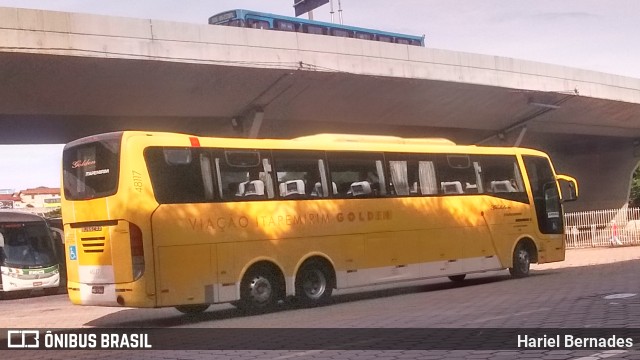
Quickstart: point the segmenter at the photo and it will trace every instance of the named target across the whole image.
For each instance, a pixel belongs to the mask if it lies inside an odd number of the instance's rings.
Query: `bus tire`
[[[327,303],[332,294],[333,288],[333,284],[331,272],[326,265],[319,261],[309,261],[300,268],[296,277],[296,296],[301,303],[308,306],[314,306]]]
[[[448,277],[451,281],[456,282],[461,282],[465,279],[466,275],[467,274],[460,274],[458,275],[453,275]]]
[[[190,315],[203,313],[205,311],[209,308],[209,304],[198,304],[196,305],[184,305],[176,306],[175,309],[184,314],[190,314]]]
[[[277,304],[279,291],[279,287],[277,278],[270,267],[264,266],[260,266],[250,269],[244,277],[241,283],[240,296],[240,300],[235,304],[238,308],[244,311],[260,312],[272,309]]]
[[[530,274],[531,254],[529,248],[525,244],[521,242],[516,247],[513,254],[513,267],[509,268],[509,272],[513,277],[518,278],[526,277]]]

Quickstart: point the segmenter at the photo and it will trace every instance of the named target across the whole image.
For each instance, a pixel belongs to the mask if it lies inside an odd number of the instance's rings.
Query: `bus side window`
[[[321,171],[325,170],[320,168],[319,161],[323,161],[324,154],[318,152],[304,151],[273,151],[274,166],[279,194],[280,198],[291,199],[303,199],[322,196],[324,192],[320,187],[320,194],[315,187],[317,183],[322,186],[322,180]]]
[[[247,21],[248,26],[247,27],[258,29],[269,29],[271,28],[269,24],[269,22],[263,20],[249,19]]]
[[[240,19],[234,19],[236,20],[232,20],[225,24],[225,25],[229,26],[238,27],[245,27],[245,25],[244,20]]]
[[[478,163],[481,168],[481,183],[484,189],[484,193],[499,197],[522,202],[528,202],[528,198],[524,186],[521,173],[515,156],[498,155],[482,155],[474,157],[474,163]]]
[[[333,28],[331,29],[330,30],[330,35],[338,37],[353,37],[353,32],[351,31],[346,30],[342,29]]]
[[[366,40],[373,40],[373,34],[361,32],[356,32],[355,35],[356,38]]]
[[[378,41],[385,42],[392,42],[392,38],[388,36],[382,35],[378,35],[377,38]]]
[[[303,31],[303,32],[311,34],[324,35],[328,34],[327,33],[327,28],[321,26],[304,24],[302,27]]]
[[[355,197],[379,197],[387,195],[387,186],[385,178],[382,154],[372,153],[340,152],[333,152],[328,154],[330,177],[331,182],[335,183],[337,192],[336,197],[346,198]]]
[[[189,148],[154,147],[146,149],[144,154],[156,200],[160,203],[192,203],[205,202],[213,200],[211,177],[203,171],[203,166],[207,160],[200,157],[200,152]]]
[[[431,161],[423,160],[425,156],[385,154],[394,160],[389,161],[390,182],[394,192],[390,195],[403,196],[411,196],[430,195],[437,194],[439,185],[437,184],[434,163]],[[400,160],[403,158],[407,160]]]
[[[275,24],[275,28],[276,30],[294,32],[296,31],[295,24],[292,22],[281,20],[277,20],[273,23]]]
[[[272,177],[272,168],[268,152],[245,150],[228,150],[214,156],[215,172],[218,185],[218,193],[224,201],[235,201],[258,200],[273,199],[275,195]]]
[[[438,176],[439,185],[441,194],[457,194],[478,193],[476,169],[474,165],[471,161],[468,155],[460,154],[455,154],[451,155],[440,155],[436,157],[436,172]]]

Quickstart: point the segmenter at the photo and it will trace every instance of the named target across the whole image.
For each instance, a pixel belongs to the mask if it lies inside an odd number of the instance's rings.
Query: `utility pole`
[[[334,23],[334,13],[333,0],[330,0],[330,10],[331,22]]]
[[[341,4],[341,0],[338,0],[338,6],[339,22],[342,26],[343,22],[343,18]],[[334,9],[333,0],[330,0],[330,8],[331,22],[334,23]]]

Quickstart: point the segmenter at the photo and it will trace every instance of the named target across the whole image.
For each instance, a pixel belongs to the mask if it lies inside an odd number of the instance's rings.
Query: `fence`
[[[582,212],[565,213],[566,248],[574,248],[612,246],[640,245],[640,208],[627,208],[626,206],[620,209],[602,210]]]

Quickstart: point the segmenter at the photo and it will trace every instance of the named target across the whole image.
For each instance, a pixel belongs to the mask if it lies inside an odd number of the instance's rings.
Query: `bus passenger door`
[[[531,188],[531,193],[535,210],[539,233],[538,263],[542,263],[564,260],[564,227],[560,196],[556,180],[549,161],[545,157],[527,156],[523,157]]]

